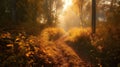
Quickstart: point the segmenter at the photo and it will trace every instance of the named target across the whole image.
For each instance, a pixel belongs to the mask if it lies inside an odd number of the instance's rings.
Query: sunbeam
[[[63,11],[66,11],[71,5],[72,7],[73,2],[72,4],[72,0],[62,0],[64,4],[63,7]]]
[[[63,29],[67,31],[68,30],[73,27],[77,27],[79,25],[80,19],[76,12],[75,12],[73,8],[74,4],[74,1],[76,0],[62,0],[63,4],[63,7],[60,12],[58,16],[58,20],[60,23],[59,22],[58,26],[63,28]],[[76,24],[75,25],[75,23],[76,23]]]

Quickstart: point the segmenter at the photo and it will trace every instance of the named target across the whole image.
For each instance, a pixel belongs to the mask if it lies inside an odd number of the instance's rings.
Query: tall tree
[[[53,24],[55,19],[55,15],[53,14],[55,14],[55,10],[52,9],[56,8],[54,6],[55,0],[48,0],[50,1],[46,0],[45,1],[44,6],[46,7],[42,10],[44,10],[43,16],[44,15],[47,21],[46,22],[47,24],[52,25]]]
[[[53,2],[54,4],[55,0],[19,0],[18,3],[18,11],[20,15],[21,16],[21,13],[24,13],[22,15],[25,16],[23,17],[27,19],[26,20],[30,21],[28,22],[33,22],[34,23],[38,21],[39,22],[44,20],[44,22],[42,22],[42,23],[50,25],[52,24],[54,19],[55,19],[55,15],[54,17],[55,11],[53,10],[54,6],[53,8]],[[22,18],[24,18],[22,17],[20,17]],[[20,10],[22,11],[19,11]]]
[[[96,31],[96,0],[92,0],[92,33],[94,34]]]
[[[79,9],[80,23],[82,26],[83,27],[91,25],[90,22],[91,18],[90,20],[91,12],[91,1],[89,0],[77,0],[77,3],[79,8],[77,9]]]

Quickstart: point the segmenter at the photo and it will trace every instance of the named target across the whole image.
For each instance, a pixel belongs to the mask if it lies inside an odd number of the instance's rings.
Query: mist
[[[84,6],[82,9],[83,9],[83,13],[80,9],[79,6],[79,1],[77,0],[66,0],[69,2],[65,3],[67,2],[63,0],[59,3],[61,3],[61,5],[59,5],[59,7],[57,11],[59,12],[57,12],[58,16],[58,20],[59,24],[57,26],[62,28],[66,30],[66,31],[72,28],[77,27],[82,27],[84,24],[84,26],[89,24],[86,23],[88,23],[91,21],[88,22],[88,20],[92,19],[91,18],[90,14],[91,16],[91,12],[90,9],[91,1],[85,1]],[[84,22],[80,20],[84,19],[85,21]],[[82,15],[83,18],[81,18]]]

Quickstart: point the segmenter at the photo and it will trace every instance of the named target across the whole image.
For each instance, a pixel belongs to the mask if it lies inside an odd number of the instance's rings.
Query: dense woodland
[[[61,23],[59,17],[60,11],[63,7],[65,1],[67,2],[67,0],[4,0],[0,0],[0,67],[120,67],[120,14],[120,1],[118,0],[96,0],[96,31],[93,35],[92,33],[91,24],[92,10],[91,3],[92,5],[91,0],[72,0],[73,4],[71,8],[77,15],[79,17],[80,21],[72,21],[74,19],[68,18],[67,18],[69,21],[67,21],[66,25],[70,25],[70,21],[74,24],[75,24],[79,25],[77,23],[81,24],[75,28],[70,28],[70,26],[68,26],[69,30],[66,31],[64,28],[57,26]],[[70,9],[68,12],[71,11]]]

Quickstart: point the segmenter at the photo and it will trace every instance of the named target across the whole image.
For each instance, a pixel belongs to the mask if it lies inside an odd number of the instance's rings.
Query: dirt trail
[[[43,40],[41,43],[41,48],[40,48],[42,53],[44,53],[39,55],[41,55],[40,58],[45,60],[44,61],[43,63],[45,63],[45,65],[48,64],[49,65],[53,65],[50,67],[87,67],[86,64],[77,54],[65,41],[68,36],[68,34],[66,34],[62,36],[56,40],[46,41],[44,42]]]
[[[72,67],[86,67],[86,65],[84,61],[82,61],[82,60],[70,46],[65,43],[65,39],[66,39],[68,35],[67,34],[61,37],[57,40],[56,39],[55,44],[57,48],[57,50],[58,48],[60,52],[62,56],[62,57],[67,65],[69,65]],[[69,67],[70,66],[68,66],[68,67]]]

